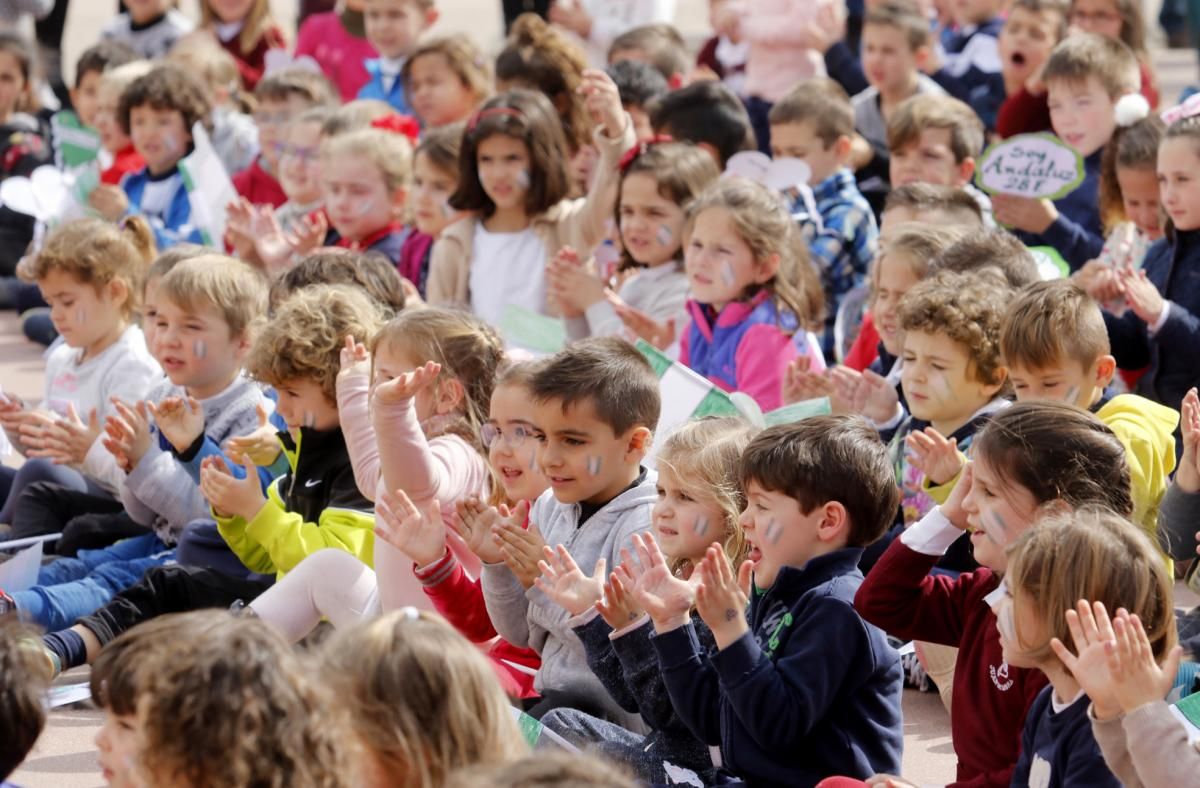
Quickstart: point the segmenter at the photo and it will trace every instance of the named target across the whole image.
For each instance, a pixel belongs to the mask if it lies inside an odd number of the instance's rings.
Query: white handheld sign
[[[989,194],[1004,194],[1032,198],[1058,199],[1071,192],[1081,184],[1086,174],[1082,156],[1052,134],[1019,134],[994,144],[986,150],[976,171],[976,184]]]

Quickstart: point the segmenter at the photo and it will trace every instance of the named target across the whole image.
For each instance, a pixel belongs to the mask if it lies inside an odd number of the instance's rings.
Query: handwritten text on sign
[[[977,184],[985,191],[994,194],[1006,194],[1034,198],[1057,199],[1071,192],[1083,181],[1085,173],[1082,159],[1076,151],[1051,134],[1026,134],[1012,137],[990,146],[981,160],[976,177]]]

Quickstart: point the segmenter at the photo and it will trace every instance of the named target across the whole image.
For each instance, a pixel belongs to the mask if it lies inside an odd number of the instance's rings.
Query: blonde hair
[[[238,46],[243,54],[247,54],[254,50],[259,40],[275,23],[270,11],[269,0],[256,0],[243,21],[243,26],[238,37]],[[209,0],[201,0],[202,28],[214,28],[221,21],[212,9]]]
[[[256,339],[245,363],[246,371],[259,380],[276,387],[290,381],[307,380],[319,384],[330,404],[336,402],[336,376],[340,369],[340,354],[347,336],[372,337],[383,322],[383,308],[361,289],[344,285],[313,285],[295,293],[282,303]]]
[[[119,98],[120,94],[130,85],[139,78],[146,75],[155,68],[155,64],[147,60],[136,60],[104,71],[100,76],[99,89],[103,91],[111,91]]]
[[[689,239],[698,216],[709,209],[723,209],[729,213],[737,233],[750,249],[756,263],[777,254],[780,259],[779,269],[773,279],[762,285],[752,285],[741,297],[749,300],[761,289],[769,290],[774,299],[782,322],[784,310],[789,311],[795,316],[800,332],[818,324],[823,319],[825,304],[821,283],[815,267],[811,263],[807,247],[781,195],[748,179],[737,177],[722,177],[712,184],[691,203],[686,210],[685,241]]]
[[[1121,41],[1096,34],[1082,32],[1067,37],[1054,48],[1044,67],[1042,81],[1048,85],[1054,81],[1074,83],[1086,82],[1089,77],[1095,77],[1113,100],[1123,95],[1137,92],[1140,87],[1141,79],[1138,60],[1133,50]]]
[[[681,427],[666,440],[657,456],[659,466],[670,470],[691,496],[702,503],[714,505],[722,511],[723,517],[721,531],[713,533],[710,541],[720,541],[726,554],[735,568],[739,567],[749,548],[739,518],[746,504],[745,494],[739,482],[740,459],[756,431],[741,419],[732,417],[713,417],[690,422]],[[670,568],[678,576],[690,563],[687,558],[675,557]]]
[[[85,284],[91,284],[97,292],[113,281],[122,281],[129,292],[126,301],[122,306],[122,314],[128,319],[136,312],[145,272],[157,253],[152,230],[142,217],[127,217],[119,225],[96,218],[79,219],[61,226],[50,234],[42,248],[23,272],[34,281],[42,280],[52,271],[60,271]]]
[[[353,131],[368,128],[373,121],[395,113],[394,109],[384,101],[372,99],[356,99],[336,108],[332,116],[324,122],[321,133],[322,138],[330,138]]]
[[[492,76],[490,64],[472,39],[463,34],[454,34],[431,39],[421,44],[417,48],[407,59],[401,71],[401,78],[407,91],[413,66],[419,58],[432,55],[439,55],[443,57],[451,71],[460,79],[462,83],[475,97],[477,105],[488,97],[492,88]]]
[[[1176,634],[1172,599],[1173,583],[1159,553],[1145,533],[1127,519],[1099,506],[1085,506],[1075,511],[1048,514],[1009,546],[1006,582],[1015,601],[1027,598],[1048,634],[1045,641],[1024,652],[1031,659],[1039,661],[1050,658],[1049,638],[1054,637],[1069,645],[1072,641],[1064,614],[1080,600],[1101,601],[1110,612],[1123,608],[1142,619],[1155,659],[1160,661],[1175,644]]]
[[[397,133],[371,127],[345,132],[323,140],[320,147],[320,153],[322,160],[338,156],[361,156],[366,158],[379,170],[390,193],[407,186],[412,172],[412,147],[407,138]]]
[[[174,64],[186,70],[202,84],[210,101],[216,106],[219,94],[223,92],[229,99],[230,104],[243,112],[252,112],[256,104],[254,96],[242,89],[241,75],[235,58],[215,41],[211,35],[197,31],[179,40],[166,55],[165,62]]]
[[[403,312],[386,323],[371,342],[372,357],[383,347],[404,352],[415,363],[436,362],[442,366],[439,380],[456,379],[464,389],[463,412],[458,424],[451,423],[443,431],[458,434],[483,453],[478,432],[487,419],[497,370],[505,359],[502,340],[487,323],[468,312],[440,307],[430,307]]]
[[[887,241],[886,246],[880,249],[879,257],[898,254],[903,256],[903,260],[918,279],[924,279],[929,273],[932,261],[966,235],[966,229],[956,225],[941,226],[912,223],[906,225]],[[872,288],[878,285],[879,267],[877,262],[872,268]]]
[[[351,728],[371,756],[386,770],[390,784],[412,788],[434,788],[442,785],[453,770],[472,765],[502,765],[528,752],[506,696],[490,664],[482,652],[437,615],[407,607],[335,633],[323,647],[323,668],[340,700],[349,707]]]
[[[208,254],[184,260],[177,264],[162,278],[157,291],[160,297],[166,297],[181,308],[194,310],[199,304],[208,303],[221,314],[233,337],[244,336],[257,319],[267,312],[267,284],[263,276],[254,268],[234,258],[216,254]]]

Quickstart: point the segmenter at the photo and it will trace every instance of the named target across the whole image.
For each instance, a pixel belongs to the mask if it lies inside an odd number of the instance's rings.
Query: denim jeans
[[[147,569],[164,563],[175,555],[155,534],[148,534],[123,540],[109,547],[97,550],[80,550],[76,558],[62,558],[40,568],[37,587],[11,593],[22,619],[35,622],[50,631],[68,628],[78,618],[92,613],[110,601],[115,594],[139,582]]]

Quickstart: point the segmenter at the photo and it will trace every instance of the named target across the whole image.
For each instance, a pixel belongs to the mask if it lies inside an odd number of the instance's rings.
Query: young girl
[[[1140,271],[1127,266],[1119,271],[1120,292],[1130,311],[1121,318],[1106,316],[1113,352],[1120,369],[1148,369],[1136,383],[1136,393],[1178,410],[1186,391],[1200,382],[1200,318],[1200,280],[1192,274],[1200,264],[1200,116],[1180,118],[1168,127],[1158,151],[1157,167],[1161,202],[1167,216],[1166,239],[1149,248]]]
[[[135,61],[106,71],[101,77],[97,92],[95,114],[95,125],[103,148],[111,162],[100,174],[100,183],[116,189],[126,173],[135,172],[145,166],[145,162],[137,152],[129,136],[122,128],[118,119],[118,111],[121,95],[127,87],[154,67],[148,61]]]
[[[266,53],[271,49],[286,49],[286,41],[282,32],[270,15],[270,0],[205,0],[201,3],[202,21],[201,26],[214,34],[219,44],[233,56],[236,61],[243,88],[252,91],[264,72]]]
[[[653,731],[645,737],[573,709],[554,709],[541,719],[543,724],[581,747],[595,743],[610,756],[635,767],[637,776],[648,783],[665,783],[664,761],[703,774],[713,770],[709,749],[679,722],[667,694],[650,644],[652,625],[630,596],[638,569],[630,559],[619,567],[605,584],[601,570],[593,578],[585,575],[560,544],[556,553],[547,546],[536,586],[572,616],[573,629],[587,651],[589,666],[623,709],[640,715]],[[668,438],[658,456],[658,501],[653,512],[653,532],[674,575],[688,580],[715,540],[722,543],[731,563],[739,567],[748,550],[738,518],[746,503],[737,478],[740,457],[752,436],[752,430],[740,419],[722,418],[690,422]],[[713,646],[711,632],[695,613],[691,618],[703,643]]]
[[[1139,63],[1141,79],[1141,93],[1153,108],[1157,107],[1159,99],[1157,83],[1146,44],[1145,24],[1142,5],[1138,0],[1072,0],[1069,18],[1070,25],[1076,29],[1122,41],[1133,51]]]
[[[322,674],[328,677],[333,691],[347,706],[351,733],[363,752],[358,784],[370,788],[384,788],[397,785],[424,788],[443,785],[452,771],[472,765],[500,766],[529,752],[507,699],[481,652],[436,616],[409,607],[334,634],[321,650]]]
[[[820,323],[824,304],[820,281],[783,199],[765,187],[742,178],[724,178],[715,183],[687,208],[685,266],[693,299],[686,304],[691,320],[680,341],[680,361],[727,391],[741,391],[753,397],[764,411],[780,407],[783,376],[790,361],[798,356],[808,356],[815,371],[825,368],[819,345],[807,329]]]
[[[571,338],[620,334],[626,326],[621,317],[636,311],[658,322],[673,321],[679,327],[686,322],[687,277],[682,268],[684,207],[720,175],[711,156],[690,143],[646,143],[630,150],[623,161],[616,218],[624,250],[618,272],[636,271],[624,280],[614,298],[605,282],[576,263],[558,256],[549,270],[548,288],[568,315],[567,326]]]
[[[422,298],[426,298],[428,277],[434,243],[449,225],[461,218],[461,214],[449,206],[449,199],[456,190],[458,182],[458,164],[463,128],[460,123],[428,130],[423,134],[414,154],[410,208],[413,228],[401,250],[397,267],[401,275],[415,287]]]
[[[371,128],[340,134],[322,141],[320,149],[320,175],[324,208],[334,235],[333,245],[356,251],[373,251],[381,253],[394,263],[399,260],[400,252],[409,232],[401,220],[411,168],[412,149],[405,135],[385,129],[373,123]]]
[[[20,493],[32,482],[48,481],[93,494],[114,495],[126,475],[103,446],[100,426],[115,409],[113,401],[139,402],[162,374],[134,320],[143,270],[155,254],[151,232],[145,221],[130,217],[120,227],[95,219],[78,220],[52,233],[30,269],[51,309],[51,317],[63,341],[47,355],[44,399],[35,410],[9,396],[0,403],[0,421],[13,445],[30,459],[19,469],[0,467],[0,490],[6,502],[0,512],[0,522],[22,526],[11,515]]]
[[[1099,503],[1126,517],[1132,510],[1129,475],[1121,442],[1094,416],[1068,404],[1021,402],[997,413],[973,439],[973,460],[947,500],[894,540],[865,579],[854,601],[862,617],[896,637],[959,647],[953,681],[951,721],[958,780],[1007,784],[1018,759],[1022,728],[1031,704],[1047,682],[1040,672],[1010,665],[1002,651],[996,616],[991,606],[1007,566],[1005,548],[1032,526],[1045,505],[1073,508]],[[974,558],[983,568],[954,578],[929,572],[965,529],[970,531]]]
[[[487,62],[474,42],[464,35],[453,35],[431,40],[419,46],[406,60],[401,72],[405,98],[425,128],[436,127],[465,121],[477,106],[485,100],[491,91],[491,73]]]
[[[1125,518],[1096,505],[1047,517],[1009,547],[1004,593],[994,604],[1003,652],[1008,664],[1040,670],[1049,681],[1029,710],[1022,739],[1022,753],[1013,774],[1013,784],[1036,784],[1052,788],[1059,786],[1116,786],[1124,784],[1110,771],[1091,731],[1089,705],[1098,719],[1116,716],[1105,690],[1112,686],[1106,681],[1091,689],[1097,694],[1090,698],[1076,672],[1083,674],[1078,663],[1061,645],[1075,627],[1065,615],[1079,600],[1092,600],[1103,609],[1126,611],[1144,624],[1149,636],[1147,643],[1155,660],[1164,658],[1175,645],[1175,623],[1172,600],[1173,583],[1157,550],[1143,531]]]
[[[337,87],[343,102],[352,102],[369,79],[364,62],[378,57],[378,53],[366,39],[363,12],[363,0],[340,0],[332,11],[311,14],[304,19],[298,31],[294,54],[297,59],[307,56],[315,60],[327,78]]]
[[[547,299],[544,268],[563,246],[589,250],[603,238],[606,219],[614,212],[618,158],[635,143],[632,124],[622,108],[616,87],[603,72],[588,71],[582,87],[597,130],[594,139],[603,152],[599,176],[587,198],[569,201],[565,165],[567,157],[561,119],[544,95],[519,89],[493,98],[469,121],[462,145],[458,188],[449,201],[450,207],[477,214],[451,225],[433,247],[428,286],[429,303],[466,306],[492,325],[499,325],[509,304],[540,312],[558,311]]]

